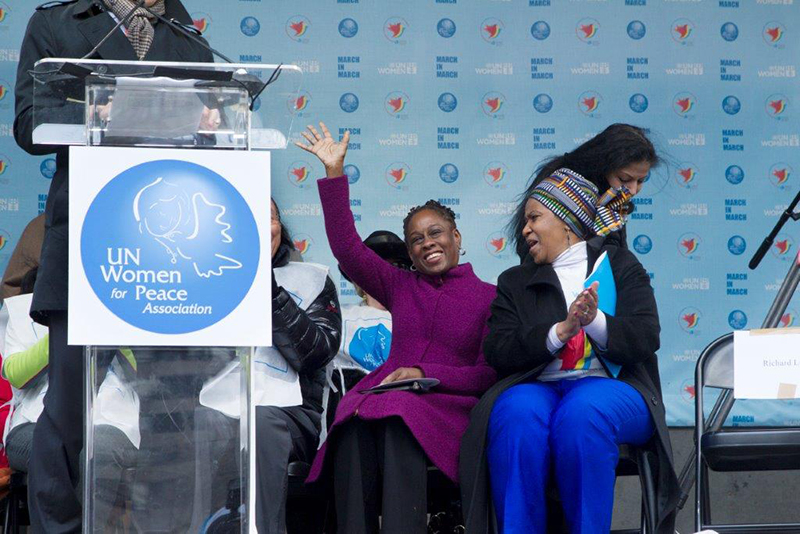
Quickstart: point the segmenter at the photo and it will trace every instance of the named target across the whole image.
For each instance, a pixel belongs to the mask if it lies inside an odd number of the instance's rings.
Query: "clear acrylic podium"
[[[158,346],[86,346],[86,437],[83,461],[84,532],[178,533],[193,532],[256,532],[252,522],[252,418],[250,369],[255,347],[199,347],[163,346],[160,340]],[[56,59],[38,61],[34,71],[33,143],[54,147],[70,145],[180,148],[210,150],[267,150],[287,148],[302,72],[293,65],[165,63]],[[233,387],[222,411],[206,393],[206,386],[222,372],[237,371],[239,388]]]

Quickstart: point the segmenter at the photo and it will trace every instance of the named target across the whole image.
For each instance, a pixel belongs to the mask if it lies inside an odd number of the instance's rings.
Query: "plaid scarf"
[[[150,49],[154,38],[154,30],[152,21],[156,18],[144,9],[139,8],[127,23],[125,32],[138,58],[142,60]],[[103,0],[119,21],[124,19],[131,11],[136,6],[136,2],[132,0]],[[154,12],[164,16],[165,13],[165,0],[157,0],[155,4],[149,8]]]
[[[621,213],[632,195],[624,186],[618,189],[608,189],[598,201],[598,188],[578,173],[567,168],[561,168],[540,182],[533,191],[530,198],[536,199],[566,223],[569,228],[582,239],[586,239],[589,234],[606,235],[623,227],[625,220]]]

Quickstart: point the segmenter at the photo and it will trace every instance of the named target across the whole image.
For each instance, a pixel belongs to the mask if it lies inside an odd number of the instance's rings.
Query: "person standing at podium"
[[[37,61],[47,57],[82,58],[97,48],[89,57],[102,60],[212,62],[212,53],[194,40],[139,7],[123,28],[115,29],[117,22],[126,18],[138,3],[132,0],[66,0],[49,2],[38,7],[31,17],[21,46],[15,91],[14,137],[19,146],[32,155],[56,154],[56,172],[52,180],[45,211],[46,227],[38,278],[35,286],[31,315],[37,321],[50,327],[49,389],[44,401],[45,407],[34,432],[29,475],[30,514],[33,530],[50,534],[80,532],[82,519],[81,501],[76,491],[79,480],[79,457],[83,444],[84,408],[83,404],[84,362],[82,347],[67,345],[68,189],[68,151],[66,147],[38,146],[32,143],[34,81],[30,73]],[[193,24],[191,17],[179,0],[145,0],[144,5],[153,11],[189,27]],[[107,41],[98,46],[107,35]]]

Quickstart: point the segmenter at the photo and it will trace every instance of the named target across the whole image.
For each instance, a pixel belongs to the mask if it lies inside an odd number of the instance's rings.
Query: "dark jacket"
[[[273,345],[299,374],[304,407],[322,413],[322,396],[325,383],[325,368],[338,351],[341,337],[341,314],[335,285],[328,277],[323,290],[306,310],[300,309],[285,289],[278,287],[272,298]],[[282,267],[289,262],[290,248],[282,244],[273,261],[273,268]]]
[[[28,273],[39,266],[39,259],[45,232],[44,215],[39,215],[27,224],[15,248],[4,273],[0,290],[0,301],[21,294],[23,282]]]
[[[488,466],[485,452],[488,421],[494,402],[501,393],[513,385],[535,379],[554,357],[546,347],[547,334],[552,325],[565,319],[567,306],[557,275],[551,265],[536,265],[531,261],[503,272],[498,281],[498,292],[489,322],[490,331],[484,343],[485,358],[498,372],[501,380],[485,394],[473,411],[470,425],[462,441],[460,468],[464,512],[468,534],[481,534],[495,531],[490,505]],[[605,243],[601,249],[608,252],[617,289],[617,304],[615,316],[607,316],[608,346],[604,358],[622,365],[618,378],[640,391],[648,406],[657,432],[648,445],[658,456],[657,491],[658,534],[672,534],[679,488],[672,461],[672,455],[661,390],[656,351],[659,347],[659,323],[655,299],[647,273],[632,253],[611,243]],[[593,266],[601,251],[595,241],[587,244],[588,266]]]
[[[14,136],[20,147],[35,156],[56,152],[57,169],[51,184],[45,212],[46,218],[46,231],[32,307],[32,315],[37,321],[46,322],[46,312],[67,309],[68,213],[68,151],[66,147],[34,146],[31,140],[33,122],[33,79],[30,74],[38,60],[49,57],[80,58],[90,52],[115,25],[114,19],[104,11],[102,0],[78,0],[51,7],[44,6],[36,10],[30,20],[21,48],[15,90],[15,109]],[[211,53],[166,24],[156,23],[153,44],[144,60],[153,61],[212,62],[213,58]],[[121,31],[115,31],[91,59],[122,60],[136,61],[137,57],[129,41]],[[165,0],[166,16],[191,26],[192,19],[179,0]],[[81,112],[82,106],[75,104],[75,111]]]

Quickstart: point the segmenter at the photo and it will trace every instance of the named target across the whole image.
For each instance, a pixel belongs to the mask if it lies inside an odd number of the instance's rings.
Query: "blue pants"
[[[647,442],[655,430],[646,404],[640,393],[631,386],[618,380],[598,377],[588,377],[583,379],[525,383],[510,388],[497,399],[490,417],[488,455],[492,494],[501,533],[545,533],[547,522],[545,491],[553,472],[571,534],[608,533],[611,526],[614,486],[619,444],[641,445]]]

